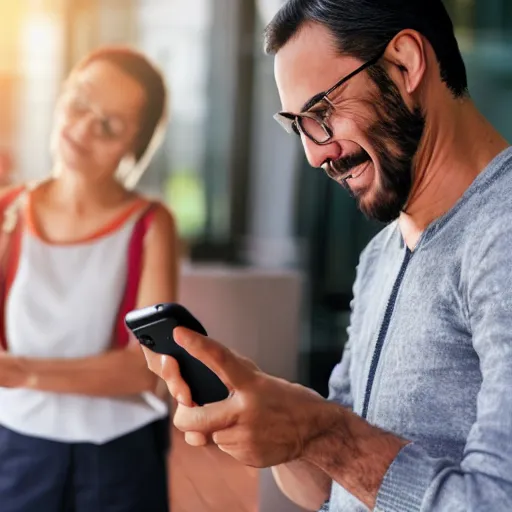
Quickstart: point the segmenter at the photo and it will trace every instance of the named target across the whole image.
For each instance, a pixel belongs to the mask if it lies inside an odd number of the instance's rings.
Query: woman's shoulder
[[[20,197],[26,188],[26,184],[14,184],[0,187],[0,214],[19,197]]]
[[[26,189],[26,184],[22,183],[18,183],[16,184],[12,184],[8,185],[0,186],[0,201],[3,201],[8,198],[16,196]]]
[[[143,215],[146,220],[148,238],[169,240],[169,238],[175,239],[176,233],[176,224],[174,215],[170,207],[163,201],[161,199],[145,195],[138,195],[139,200],[146,206],[143,209]]]
[[[175,224],[174,215],[171,208],[160,198],[142,194],[138,194],[134,197],[143,205],[142,211],[151,217],[152,223],[154,223],[168,227]]]
[[[37,180],[12,184],[6,186],[0,187],[0,205],[6,205],[22,195],[26,197],[30,196],[32,198],[36,192],[41,192],[51,180],[50,178],[42,180]]]

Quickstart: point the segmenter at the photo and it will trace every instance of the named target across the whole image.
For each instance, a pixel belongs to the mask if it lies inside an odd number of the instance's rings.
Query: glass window
[[[176,0],[165,2],[158,0],[140,0],[137,4],[138,46],[157,62],[163,71],[170,88],[170,100],[169,105],[170,123],[163,150],[153,163],[142,184],[154,192],[162,192],[175,213],[180,234],[189,239],[202,234],[207,220],[205,182],[203,171],[203,164],[206,146],[204,127],[208,111],[208,45],[212,16],[212,3],[208,0]]]

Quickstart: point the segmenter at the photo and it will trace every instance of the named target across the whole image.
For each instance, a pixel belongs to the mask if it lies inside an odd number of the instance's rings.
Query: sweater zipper
[[[375,376],[382,350],[390,323],[397,297],[399,290],[412,255],[412,253],[409,248],[406,248],[406,252],[399,272],[392,289],[390,298],[389,298],[384,317],[378,336],[370,367],[365,394],[362,414],[362,418],[367,419],[368,408]]]

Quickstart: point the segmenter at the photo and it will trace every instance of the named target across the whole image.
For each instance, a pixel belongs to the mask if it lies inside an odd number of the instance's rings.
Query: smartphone
[[[174,303],[165,303],[131,311],[125,317],[125,323],[128,328],[136,337],[142,345],[157,353],[171,356],[176,360],[179,366],[181,375],[191,390],[192,400],[199,406],[223,400],[229,396],[229,391],[219,377],[203,363],[192,356],[184,349],[176,343],[173,337],[173,330],[179,326],[185,327],[206,336],[207,332],[198,320],[184,306]]]

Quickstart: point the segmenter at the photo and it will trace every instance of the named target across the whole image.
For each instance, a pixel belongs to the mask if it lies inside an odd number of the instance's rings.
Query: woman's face
[[[113,176],[122,158],[134,152],[139,131],[141,115],[146,102],[145,91],[139,83],[116,66],[105,60],[97,60],[89,64],[84,68],[74,73],[66,85],[57,105],[54,128],[52,136],[52,147],[55,157],[65,170],[79,172],[89,179],[96,180],[109,176]]]

